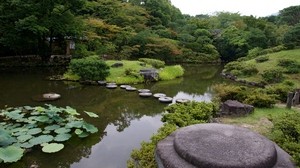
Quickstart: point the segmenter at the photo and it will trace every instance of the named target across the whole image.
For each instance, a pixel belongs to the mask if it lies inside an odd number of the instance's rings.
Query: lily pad
[[[29,144],[30,143],[34,145],[45,143],[52,141],[54,139],[52,135],[41,135],[35,138],[31,138],[33,139],[29,140]]]
[[[68,106],[67,106],[65,110],[67,113],[73,116],[77,115],[81,115],[78,113],[76,113],[78,112],[74,109]]]
[[[85,130],[91,133],[95,133],[99,131],[98,130],[94,125],[90,124],[89,124],[85,122],[83,126],[84,129],[87,129]]]
[[[33,129],[29,129],[27,133],[27,134],[34,135],[39,133],[42,132],[41,128],[31,128]]]
[[[85,132],[82,132],[82,133],[78,135],[78,137],[83,138],[87,137],[88,135],[89,137],[89,133]]]
[[[31,148],[35,145],[34,144],[27,142],[20,144],[20,147],[25,148]]]
[[[76,129],[75,132],[76,135],[82,134],[84,132],[80,129]]]
[[[62,144],[55,143],[51,143],[49,144],[45,144],[42,149],[43,152],[48,153],[54,153],[59,151],[63,149],[64,147],[64,145]]]
[[[73,136],[70,134],[58,134],[54,139],[54,141],[60,142],[68,140]]]
[[[36,121],[43,122],[43,123],[49,121],[49,117],[44,115],[43,116],[39,116],[35,118]]]
[[[71,128],[81,128],[83,126],[84,122],[82,121],[72,121],[68,123],[67,122],[66,127]]]
[[[19,147],[11,146],[9,146],[5,148],[0,148],[0,159],[4,161],[4,163],[8,163],[15,162],[19,160],[20,160],[23,155],[24,151],[25,150]]]
[[[83,111],[90,117],[97,118],[98,118],[100,117],[96,114],[92,112]]]
[[[20,142],[24,142],[32,138],[34,136],[27,134],[23,135],[21,135],[17,137],[18,141]]]
[[[48,130],[55,130],[59,128],[60,128],[60,126],[56,124],[53,125],[49,126],[48,126],[43,129]]]
[[[7,146],[17,141],[16,138],[12,137],[9,132],[2,129],[0,129],[0,146]]]
[[[53,132],[56,132],[58,134],[67,133],[71,131],[71,129],[62,127],[62,128],[57,129]]]

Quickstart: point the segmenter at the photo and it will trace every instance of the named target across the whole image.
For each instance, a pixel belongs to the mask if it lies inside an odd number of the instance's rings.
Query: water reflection
[[[29,71],[0,71],[0,109],[6,105],[13,106],[22,106],[26,105],[37,106],[41,106],[45,103],[32,101],[31,97],[35,95],[47,92],[55,92],[61,94],[62,98],[56,101],[50,103],[57,106],[70,106],[76,108],[87,121],[95,125],[100,131],[85,139],[80,139],[76,137],[65,143],[65,147],[61,152],[54,154],[43,154],[38,146],[31,152],[25,155],[21,161],[10,165],[0,164],[0,167],[29,167],[32,163],[44,168],[63,167],[82,168],[80,167],[97,168],[101,167],[110,168],[126,167],[126,161],[129,159],[131,150],[140,146],[140,142],[149,140],[149,138],[162,124],[160,120],[163,109],[166,105],[153,98],[140,98],[136,92],[128,92],[122,89],[118,88],[114,90],[110,90],[100,86],[84,86],[74,82],[50,81],[44,79],[50,74],[60,73],[60,71],[40,69],[32,69]],[[186,69],[184,77],[175,80],[152,83],[148,85],[140,84],[134,87],[149,89],[154,93],[161,92],[175,98],[186,98],[197,101],[210,101],[212,97],[211,85],[220,82],[219,73],[222,67],[218,66],[210,66],[191,65],[183,67]],[[98,114],[100,118],[89,118],[83,111],[93,111]]]

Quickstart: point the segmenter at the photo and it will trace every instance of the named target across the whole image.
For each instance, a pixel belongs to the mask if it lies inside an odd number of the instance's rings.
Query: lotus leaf
[[[45,110],[46,109],[40,106],[36,106],[38,107],[35,107],[35,110],[38,112],[43,113]]]
[[[21,135],[17,137],[18,141],[20,142],[24,142],[32,138],[34,136],[27,134],[25,135]]]
[[[76,113],[78,112],[74,109],[68,106],[67,105],[66,109],[64,109],[67,113],[73,116],[77,115],[81,115],[78,113]]]
[[[89,134],[90,133],[84,132],[80,134],[79,133],[78,137],[83,138],[87,137]]]
[[[23,106],[24,109],[29,110],[33,110],[34,108],[30,106]]]
[[[64,147],[64,145],[62,144],[55,143],[51,143],[49,144],[45,144],[42,149],[43,152],[48,153],[54,153],[59,151],[63,149]]]
[[[83,128],[87,130],[85,131],[91,132],[89,133],[94,133],[98,132],[98,130],[94,125],[90,124],[89,124],[85,122],[83,125]]]
[[[46,134],[50,134],[52,132],[49,130],[45,130],[41,133]]]
[[[40,115],[42,113],[35,111],[34,111],[29,114],[33,115]]]
[[[58,134],[67,133],[71,131],[71,129],[62,127],[62,128],[57,129],[53,132],[56,132]]]
[[[17,141],[16,138],[12,137],[8,131],[1,129],[0,130],[0,146],[7,146]]]
[[[60,126],[56,124],[52,125],[51,125],[44,128],[46,130],[51,130],[49,131],[54,130],[60,128]]]
[[[37,127],[38,126],[34,123],[30,123],[24,126],[24,127],[29,129]]]
[[[100,117],[96,114],[92,112],[83,111],[90,117],[96,118]]]
[[[14,136],[19,136],[27,134],[28,129],[27,128],[23,128],[23,130],[18,131],[20,132],[13,133]]]
[[[75,135],[76,133],[78,135],[83,133],[84,132],[80,129],[76,129],[75,131]]]
[[[66,127],[71,128],[81,128],[83,126],[84,122],[82,121],[72,121],[68,123],[67,122]]]
[[[20,111],[19,113],[20,110],[14,110],[16,111],[8,112],[5,113],[6,117],[7,117],[13,120],[17,120],[23,118],[24,116],[24,114],[20,114]]]
[[[33,144],[28,142],[24,142],[26,143],[20,144],[20,147],[25,148],[31,148],[35,145]]]
[[[54,139],[52,135],[40,135],[40,136],[30,139],[29,142],[30,143],[34,145],[40,144],[52,141]]]
[[[20,127],[16,128],[13,129],[9,131],[12,133],[19,132],[24,130],[24,128]]]
[[[41,122],[45,122],[49,121],[49,117],[44,115],[43,116],[39,116],[35,118],[35,120]]]
[[[23,155],[24,151],[25,150],[19,147],[11,146],[9,146],[5,148],[0,148],[0,159],[1,159],[5,162],[3,163],[8,163],[15,162],[19,160],[20,160]]]
[[[60,142],[68,140],[73,136],[71,134],[67,134],[63,133],[65,134],[58,134],[54,139],[54,141]]]
[[[31,128],[33,129],[29,129],[27,133],[28,134],[34,135],[39,133],[42,132],[41,128]]]
[[[44,105],[48,106],[49,110],[47,110],[55,113],[59,113],[62,112],[63,109],[57,107],[50,104],[46,104]]]

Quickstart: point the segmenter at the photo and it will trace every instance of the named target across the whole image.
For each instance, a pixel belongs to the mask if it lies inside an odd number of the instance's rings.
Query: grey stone
[[[299,104],[299,92],[295,92],[293,99],[293,106],[295,106]]]
[[[276,145],[276,144],[264,137],[245,128],[230,125],[211,123],[209,124],[198,124],[182,128],[176,131],[158,143],[156,150],[156,160],[159,168],[193,168],[197,167],[202,168],[284,168],[292,168],[296,166],[290,161],[290,156]]]
[[[253,112],[254,111],[254,107],[251,105],[241,103],[235,100],[228,100],[223,103],[222,102],[221,109],[221,115],[229,115],[240,116],[249,114]]]
[[[293,100],[293,97],[294,93],[293,92],[289,92],[287,96],[287,101],[286,106],[289,110],[291,108]]]
[[[115,68],[119,67],[122,67],[123,65],[123,63],[121,62],[117,62],[112,65],[110,66]]]

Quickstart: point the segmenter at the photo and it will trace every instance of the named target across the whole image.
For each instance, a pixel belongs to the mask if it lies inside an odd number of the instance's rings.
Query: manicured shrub
[[[166,123],[158,131],[157,133],[152,136],[150,142],[142,142],[140,150],[134,149],[131,154],[131,159],[127,163],[127,167],[130,168],[143,167],[152,168],[156,168],[157,164],[155,160],[155,149],[158,142],[166,137],[173,132],[179,127],[182,127],[198,123],[204,123],[208,122],[212,115],[216,113],[216,107],[213,103],[197,102],[191,102],[186,104],[174,104],[165,108],[165,109],[169,113],[163,114],[163,118],[162,120]]]
[[[288,59],[281,59],[280,61],[279,59],[278,65],[284,68],[285,69],[284,72],[290,74],[296,74],[300,72],[300,65],[297,61]]]
[[[242,62],[232,61],[234,62],[231,62],[225,65],[224,70],[224,72],[231,73],[237,76],[250,76],[258,73],[258,71],[255,65],[254,64],[250,64]]]
[[[224,84],[218,84],[213,86],[213,90],[216,92],[217,100],[218,98],[221,102],[225,102],[227,100],[236,100],[240,102],[252,105],[256,107],[272,107],[276,102],[276,95],[267,93],[264,89],[256,88],[252,88],[244,86],[240,86]]]
[[[175,104],[171,106],[166,107],[165,109],[168,113],[163,116],[162,121],[177,125],[177,126],[182,127],[195,124],[203,123],[207,123],[216,112],[215,108],[213,103],[197,102],[190,102],[192,103],[184,104]]]
[[[245,76],[250,76],[258,73],[258,71],[254,64],[244,64],[244,66],[241,70],[242,74]]]
[[[268,86],[266,89],[266,91],[268,94],[272,94],[276,96],[276,99],[282,102],[286,102],[287,98],[287,96],[288,92],[289,92],[293,91],[294,87],[293,85],[290,85],[290,82],[286,82],[278,84]]]
[[[256,107],[267,107],[269,108],[273,106],[276,102],[275,95],[264,93],[264,91],[260,89],[254,90],[251,94],[247,95],[246,99],[242,102],[244,103],[252,105]]]
[[[265,62],[269,60],[269,57],[267,56],[261,56],[259,57],[258,57],[254,60],[258,63]]]
[[[300,114],[299,112],[291,112],[279,117],[273,117],[272,120],[274,126],[269,137],[288,153],[290,154],[295,162],[299,167],[300,163]]]
[[[160,60],[147,58],[139,58],[139,61],[144,62],[147,64],[149,64],[156,68],[163,68],[165,66],[165,62]]]
[[[141,77],[141,76],[138,71],[130,68],[126,68],[128,69],[125,69],[125,75],[128,76],[132,76],[137,78]]]
[[[172,66],[168,66],[159,71],[159,79],[162,80],[170,80],[183,76],[184,72],[184,69],[179,65],[176,65]]]
[[[88,58],[76,59],[71,60],[69,67],[70,70],[74,73],[78,75],[83,80],[104,80],[109,74],[109,67],[105,62],[101,60],[96,57],[86,57]]]
[[[236,100],[241,101],[246,99],[245,95],[247,87],[243,86],[230,85],[226,84],[217,84],[213,86],[213,90],[215,91],[218,98],[223,102],[227,100]]]
[[[282,81],[284,79],[282,70],[280,69],[268,69],[270,70],[266,70],[261,73],[261,75],[264,81],[268,83],[278,83]]]

